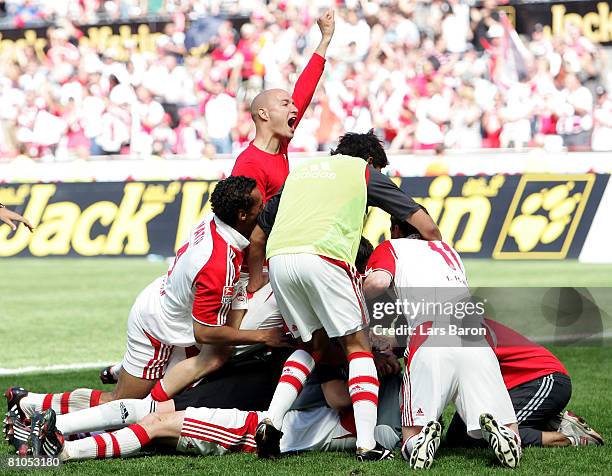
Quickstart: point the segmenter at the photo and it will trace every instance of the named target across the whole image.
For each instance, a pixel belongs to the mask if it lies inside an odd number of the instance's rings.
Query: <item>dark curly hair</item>
[[[391,227],[398,226],[403,238],[409,238],[407,237],[415,238],[419,239],[421,237],[419,232],[417,228],[403,220],[397,218],[392,216],[391,219]]]
[[[364,274],[370,257],[374,250],[373,246],[369,240],[362,236],[361,239],[356,258],[355,266],[358,271],[362,274]]]
[[[247,211],[252,207],[254,202],[251,193],[256,186],[256,181],[251,178],[243,176],[231,176],[223,180],[219,181],[211,195],[210,199],[212,210],[218,218],[227,224],[233,227],[237,224],[238,214],[240,210]]]
[[[340,137],[337,148],[330,151],[331,155],[341,154],[361,158],[365,160],[372,159],[372,166],[376,168],[384,168],[389,163],[381,140],[375,134],[373,128],[366,133],[347,133]]]

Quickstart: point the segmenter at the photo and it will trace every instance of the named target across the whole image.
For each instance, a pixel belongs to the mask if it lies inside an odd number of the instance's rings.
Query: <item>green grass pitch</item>
[[[164,273],[167,264],[135,259],[27,259],[4,259],[0,261],[0,369],[16,369],[25,367],[119,361],[124,351],[127,314],[137,293],[155,277]],[[236,455],[206,458],[160,455],[151,455],[124,460],[94,461],[68,464],[56,471],[46,470],[40,474],[134,474],[165,475],[197,473],[234,475],[251,474],[371,475],[408,473],[409,469],[397,454],[395,461],[358,465],[351,455],[313,453],[283,459],[276,462],[257,461],[253,455]],[[466,266],[471,286],[611,286],[612,265],[586,265],[575,262],[503,262],[468,260]],[[612,346],[598,347],[556,347],[552,349],[565,364],[572,377],[574,391],[569,407],[584,417],[608,440],[612,434],[612,393],[610,389]],[[520,468],[513,474],[612,474],[612,451],[607,446],[598,448],[526,449]],[[77,387],[103,388],[98,381],[96,369],[16,375],[0,375],[0,389],[17,384],[36,391],[58,392]],[[449,451],[441,449],[431,470],[432,474],[467,473],[508,473],[494,464],[487,451]],[[0,442],[0,461],[10,448]]]

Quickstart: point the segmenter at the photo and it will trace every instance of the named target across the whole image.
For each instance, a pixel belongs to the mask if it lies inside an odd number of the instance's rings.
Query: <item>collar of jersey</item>
[[[236,247],[240,250],[244,250],[250,243],[248,239],[246,238],[236,230],[224,222],[219,218],[215,214],[213,217],[217,226],[217,229],[221,236],[225,239],[227,243]]]

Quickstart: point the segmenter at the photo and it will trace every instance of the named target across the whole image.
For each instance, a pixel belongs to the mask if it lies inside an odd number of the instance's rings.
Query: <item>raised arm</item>
[[[298,110],[297,123],[299,123],[311,101],[319,81],[323,73],[325,64],[325,56],[334,32],[335,26],[334,11],[330,9],[319,18],[317,22],[322,35],[322,38],[312,57],[305,68],[300,75],[295,85],[292,97]]]

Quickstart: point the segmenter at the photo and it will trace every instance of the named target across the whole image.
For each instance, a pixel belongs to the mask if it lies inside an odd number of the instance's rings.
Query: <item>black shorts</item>
[[[291,354],[291,350],[276,349],[271,352],[261,352],[238,361],[230,361],[220,369],[206,377],[196,386],[186,390],[173,399],[176,411],[184,410],[188,407],[202,407],[262,411],[267,410],[278,382],[286,358]]]
[[[509,392],[519,425],[519,431],[523,446],[542,446],[542,431],[555,431],[559,428],[560,420],[559,415],[569,402],[571,395],[571,380],[567,375],[560,373],[553,373],[527,382],[511,389]],[[465,425],[456,412],[446,433],[446,442],[449,447],[481,447],[486,446],[486,441],[470,438],[467,434]]]

